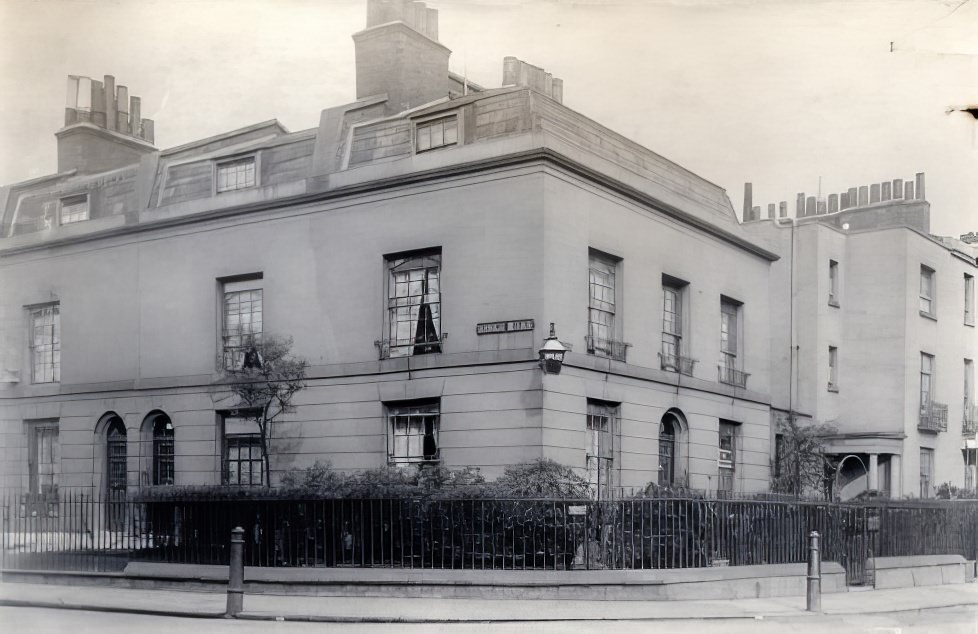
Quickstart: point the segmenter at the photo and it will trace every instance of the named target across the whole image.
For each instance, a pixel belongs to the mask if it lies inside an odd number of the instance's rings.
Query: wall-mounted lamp
[[[554,323],[550,322],[550,335],[544,342],[543,346],[539,350],[539,357],[541,368],[545,374],[559,374],[561,370],[565,354],[567,349],[556,337]]]

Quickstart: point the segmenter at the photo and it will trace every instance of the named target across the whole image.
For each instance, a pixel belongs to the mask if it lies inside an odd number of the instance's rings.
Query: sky
[[[978,121],[965,112],[948,112],[949,107],[978,104],[978,0],[430,0],[428,7],[439,9],[439,40],[452,50],[451,69],[489,88],[501,84],[503,56],[514,55],[564,79],[564,104],[724,187],[739,214],[745,182],[752,181],[755,205],[787,200],[792,211],[796,193],[824,194],[926,172],[932,234],[955,235],[978,230]],[[67,75],[112,76],[142,100],[143,116],[155,119],[157,147],[165,148],[274,118],[293,131],[316,127],[322,109],[355,99],[353,33],[365,27],[366,0],[0,0],[0,185],[56,172],[55,131],[62,126]]]

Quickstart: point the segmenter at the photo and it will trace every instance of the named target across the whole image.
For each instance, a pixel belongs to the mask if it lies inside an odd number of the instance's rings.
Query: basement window
[[[458,123],[457,116],[452,116],[421,122],[416,125],[416,152],[421,152],[458,144]]]
[[[89,200],[87,194],[81,194],[60,199],[60,224],[63,225],[89,220]]]
[[[217,164],[217,192],[221,193],[254,187],[256,183],[256,162],[254,156],[228,161]]]

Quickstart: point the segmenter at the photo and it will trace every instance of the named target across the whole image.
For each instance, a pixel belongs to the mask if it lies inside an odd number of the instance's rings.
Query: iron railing
[[[718,367],[718,378],[719,382],[737,387],[746,389],[747,380],[751,374],[720,364]]]
[[[586,335],[586,349],[589,354],[608,357],[616,361],[626,362],[626,353],[631,344],[616,340],[607,339]]]
[[[667,354],[659,352],[660,362],[660,369],[675,372],[689,376],[693,376],[693,371],[697,360],[692,358],[680,355]]]
[[[918,430],[933,432],[942,432],[947,431],[948,417],[948,405],[933,401],[929,401],[921,406],[918,424]]]
[[[195,564],[228,564],[230,529],[244,527],[246,565],[272,567],[370,567],[509,570],[649,569],[805,562],[807,556],[806,537],[812,529],[823,534],[823,560],[842,562],[858,583],[868,557],[937,554],[974,555],[978,540],[978,502],[930,503],[886,502],[858,505],[808,501],[710,499],[691,497],[637,498],[598,502],[591,500],[381,498],[377,499],[250,499],[146,501],[63,491],[56,498],[36,499],[24,494],[8,494],[2,497],[2,566],[6,569],[119,571],[132,560]]]
[[[962,436],[974,437],[978,432],[978,405],[971,405],[965,404],[962,422]]]

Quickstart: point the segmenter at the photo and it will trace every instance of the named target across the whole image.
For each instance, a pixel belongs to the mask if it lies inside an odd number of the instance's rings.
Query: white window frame
[[[250,154],[220,159],[214,162],[213,178],[215,195],[255,188],[259,186],[260,182],[260,163],[258,154]],[[251,162],[252,170],[252,182],[239,185],[237,185],[237,175],[235,187],[228,187],[226,181],[223,189],[220,182],[222,171],[240,164],[245,164]]]
[[[83,193],[62,197],[59,201],[59,225],[66,225],[91,220],[90,197],[88,193]],[[76,211],[71,208],[80,207],[81,203],[84,203],[84,211]]]
[[[720,419],[718,429],[718,474],[717,491],[735,492],[738,440],[740,425],[736,422]],[[728,437],[730,441],[728,449],[724,442]]]
[[[734,300],[721,296],[720,323],[720,343],[721,363],[725,368],[739,370],[741,366],[742,350],[741,322],[742,304]]]
[[[620,280],[623,259],[589,248],[588,309],[588,353],[624,361],[624,352],[627,345],[622,342],[623,326],[621,316],[622,285]]]
[[[27,307],[28,315],[28,348],[30,364],[31,384],[59,383],[61,378],[61,367],[60,350],[61,336],[60,313],[60,303],[56,302]],[[37,323],[38,319],[44,319],[50,315],[50,323]],[[38,336],[43,333],[40,329],[49,329],[50,336]],[[50,362],[45,362],[45,355],[50,355]],[[39,370],[43,365],[45,369],[39,376]]]
[[[839,392],[838,373],[838,346],[828,346],[828,365],[829,369],[828,386],[828,391],[833,392]]]
[[[244,277],[230,278],[221,281],[220,308],[221,319],[220,324],[221,330],[220,347],[223,369],[233,371],[243,369],[246,354],[250,346],[261,346],[264,329],[264,281],[262,273]],[[240,308],[243,300],[250,304],[251,310],[246,313],[229,311],[235,304]],[[248,320],[242,319],[247,314]]]
[[[975,326],[975,279],[973,275],[965,273],[963,278],[964,284],[964,324],[970,326]]]
[[[934,394],[935,378],[934,380],[936,356],[921,351],[920,356],[921,361],[920,366],[920,412],[926,412],[930,403],[934,401]]]
[[[829,290],[828,305],[835,307],[840,307],[839,288],[839,265],[838,261],[830,259],[829,262]]]
[[[442,114],[415,122],[413,140],[416,154],[424,153],[442,148],[460,145],[461,137],[461,119],[456,112],[448,115]],[[441,140],[435,144],[433,133],[438,130]],[[446,128],[446,122],[451,122],[455,125]],[[447,140],[450,135],[453,140]],[[427,139],[423,144],[423,137]]]
[[[221,442],[222,471],[221,478],[222,485],[241,487],[260,487],[266,484],[268,476],[266,472],[264,456],[262,452],[260,432],[256,421],[248,415],[240,416],[228,412],[220,414],[222,435]],[[249,464],[247,480],[242,482],[243,471],[241,467],[245,463]],[[248,455],[245,459],[241,457],[241,451],[244,447],[248,449]],[[232,462],[236,465],[234,481],[232,481],[231,466]],[[259,464],[258,477],[256,482],[254,464]],[[238,431],[229,431],[229,426],[238,426]],[[238,450],[234,460],[231,459],[232,450]],[[255,430],[242,430],[253,426]]]
[[[686,341],[684,336],[686,331],[685,322],[687,312],[684,307],[687,285],[669,280],[664,280],[662,287],[663,294],[662,315],[662,354],[678,357],[685,356]],[[674,307],[670,311],[670,304]],[[671,321],[672,328],[668,327]]]
[[[935,453],[934,449],[930,448],[921,447],[919,451],[920,471],[920,498],[927,498],[932,497],[933,493],[934,468],[935,466],[934,459]]]
[[[586,470],[589,485],[593,494],[602,499],[611,498],[615,487],[616,441],[619,427],[620,405],[612,403],[588,398],[586,418]]]
[[[56,492],[60,483],[61,468],[60,451],[60,431],[59,420],[55,419],[25,421],[28,438],[28,467],[29,489],[32,494],[48,494]],[[50,462],[43,463],[50,465],[50,473],[41,474],[41,460],[39,439],[46,434],[52,436]],[[51,482],[47,484],[41,482],[42,477],[49,477]],[[53,430],[53,434],[49,433]]]
[[[438,463],[441,459],[439,438],[441,422],[440,399],[418,401],[386,403],[385,407],[387,434],[387,458],[389,464],[397,466]],[[425,452],[426,441],[434,444],[434,452]]]
[[[936,271],[928,266],[922,264],[920,267],[920,287],[919,296],[920,300],[919,311],[921,315],[935,319],[937,315],[936,310],[936,298],[937,294],[936,289]]]
[[[385,256],[385,288],[384,335],[381,344],[381,358],[389,358],[441,353],[447,335],[444,331],[441,288],[444,262],[440,247]],[[425,327],[425,339],[418,341],[417,333],[424,306],[430,315],[434,338],[429,337]],[[406,324],[408,330],[399,327]]]

